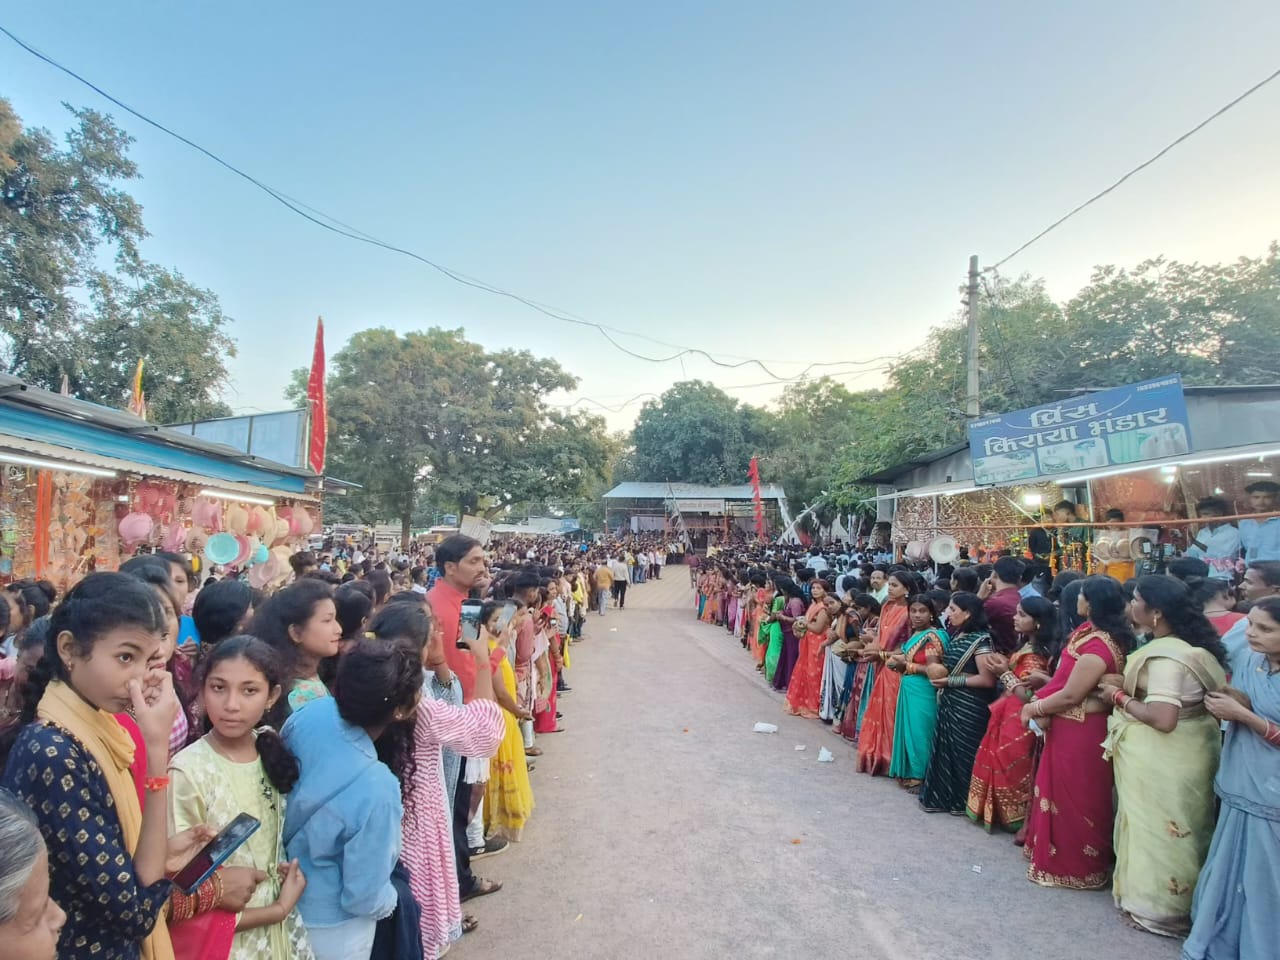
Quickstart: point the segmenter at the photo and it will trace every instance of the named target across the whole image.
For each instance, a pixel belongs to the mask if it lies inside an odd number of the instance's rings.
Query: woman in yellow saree
[[[1115,674],[1105,678],[1100,690],[1115,703],[1104,748],[1113,763],[1118,801],[1114,838],[1116,861],[1112,894],[1123,916],[1135,926],[1162,936],[1185,937],[1190,929],[1191,898],[1213,836],[1215,817],[1214,780],[1222,747],[1218,721],[1204,708],[1205,695],[1225,687],[1226,652],[1217,633],[1182,582],[1164,575],[1139,578],[1130,611],[1133,620],[1154,638],[1129,656],[1121,687]]]
[[[519,705],[516,680],[506,644],[530,613],[527,607],[519,606],[505,630],[499,627],[503,605],[489,600],[481,609],[481,620],[491,651],[490,664],[494,674],[495,699],[503,709],[505,725],[504,737],[490,765],[490,777],[485,788],[484,812],[486,836],[499,836],[518,843],[535,806],[529,776],[524,744],[519,725],[520,721],[533,719],[532,713]]]

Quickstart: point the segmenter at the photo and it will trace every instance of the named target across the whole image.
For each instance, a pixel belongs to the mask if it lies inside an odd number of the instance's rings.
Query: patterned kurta
[[[11,752],[2,785],[24,801],[33,811],[48,849],[50,869],[50,895],[68,915],[59,939],[57,955],[62,960],[135,960],[140,954],[140,943],[150,933],[174,886],[166,879],[147,886],[140,885],[125,845],[114,803],[101,768],[77,738],[50,724],[32,723],[21,732]]]
[[[461,936],[462,917],[452,835],[452,805],[447,803],[445,786],[441,778],[441,747],[446,746],[465,757],[492,757],[502,740],[505,728],[501,708],[493,700],[475,700],[460,708],[443,701],[424,698],[420,703],[414,725],[414,746],[416,769],[412,794],[405,797],[402,860],[410,874],[412,892],[421,909],[421,933],[424,956],[433,957],[443,947]]]
[[[248,903],[249,908],[271,906],[280,894],[278,864],[285,861],[282,834],[286,798],[268,781],[260,761],[235,763],[217,753],[205,739],[200,739],[171,760],[170,831],[177,832],[203,823],[222,829],[243,811],[260,820],[261,827],[225,862],[227,866],[253,867],[268,874]],[[295,908],[283,923],[237,932],[232,945],[231,960],[311,960],[313,954],[299,913]]]

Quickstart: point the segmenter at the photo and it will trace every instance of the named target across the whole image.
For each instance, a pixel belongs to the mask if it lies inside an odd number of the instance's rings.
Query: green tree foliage
[[[125,406],[138,359],[145,359],[143,383],[151,420],[170,422],[230,413],[217,399],[227,379],[225,360],[235,352],[216,296],[189,283],[181,274],[144,262],[137,247],[145,235],[141,208],[121,185],[140,175],[127,153],[131,138],[106,116],[91,110],[70,109],[75,121],[60,147],[44,129],[25,130],[7,100],[0,99],[0,369],[50,389],[59,389],[65,375],[75,395],[106,405]]]
[[[711,484],[745,482],[750,457],[770,439],[771,421],[764,412],[740,403],[710,383],[694,380],[679,382],[663,393],[659,399],[646,402],[642,407],[632,434],[633,451],[632,462],[638,479],[646,481],[675,481]]]
[[[551,392],[572,389],[578,383],[554,361],[523,351],[488,352],[464,337],[463,331],[436,328],[402,335],[379,327],[357,333],[331,359],[327,390],[331,473],[362,484],[363,490],[351,496],[364,520],[399,519],[406,535],[424,490],[435,505],[452,505],[461,513],[479,513],[492,518],[515,506],[535,501],[579,498],[601,478],[611,453],[602,418],[556,410],[547,402]],[[305,397],[305,374],[297,371],[287,395],[295,403]]]
[[[1184,264],[1158,257],[1129,270],[1111,266],[1096,268],[1089,284],[1065,304],[1054,302],[1041,281],[1027,277],[987,279],[979,293],[980,401],[983,412],[1002,412],[1040,404],[1073,391],[1116,386],[1176,372],[1189,384],[1280,383],[1280,249],[1273,243],[1265,256],[1221,265]],[[711,385],[697,382],[678,384],[642,411],[632,435],[634,451],[627,465],[641,479],[698,482],[744,482],[751,453],[760,454],[762,480],[781,483],[797,506],[821,502],[815,517],[824,526],[833,515],[869,509],[865,501],[874,492],[857,479],[965,438],[966,325],[959,312],[949,322],[931,330],[924,344],[893,363],[884,388],[854,393],[828,378],[788,386],[772,410],[741,405]]]

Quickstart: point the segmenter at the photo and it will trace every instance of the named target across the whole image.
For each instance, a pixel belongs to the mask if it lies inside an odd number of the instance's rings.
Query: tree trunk
[[[401,551],[408,551],[411,532],[411,522],[415,499],[414,493],[412,491],[406,495],[401,508]]]

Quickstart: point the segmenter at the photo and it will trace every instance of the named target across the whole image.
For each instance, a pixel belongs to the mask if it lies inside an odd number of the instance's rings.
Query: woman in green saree
[[[772,684],[781,655],[783,642],[783,631],[782,624],[776,617],[782,613],[786,599],[779,589],[776,582],[771,580],[766,589],[766,608],[769,612],[763,617],[760,629],[761,633],[761,644],[765,647],[764,670],[766,681]]]
[[[1118,801],[1114,834],[1116,862],[1112,885],[1115,903],[1129,923],[1161,936],[1184,937],[1189,932],[1192,895],[1214,833],[1215,801],[1213,786],[1221,749],[1219,723],[1204,707],[1205,694],[1225,688],[1226,651],[1217,633],[1183,583],[1169,576],[1152,575],[1139,578],[1129,613],[1134,622],[1154,638],[1129,656],[1121,685],[1117,675],[1104,676],[1100,691],[1115,704],[1103,750],[1112,759]]]
[[[941,628],[938,611],[932,598],[925,594],[916,594],[910,598],[908,616],[912,634],[899,652],[886,662],[887,668],[903,674],[896,709],[892,756],[888,774],[898,779],[901,786],[914,794],[918,790],[927,768],[932,747],[938,711],[938,695],[930,680],[927,669],[942,663],[944,649],[949,639],[946,631]]]

